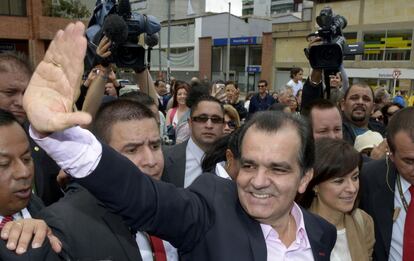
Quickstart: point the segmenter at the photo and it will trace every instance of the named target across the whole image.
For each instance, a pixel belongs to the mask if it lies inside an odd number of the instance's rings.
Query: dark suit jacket
[[[142,260],[135,239],[121,217],[109,212],[106,207],[84,188],[77,184],[70,184],[64,198],[41,211],[39,216],[44,219],[52,229],[54,233],[62,242],[64,251],[70,256],[72,260],[120,260],[124,261],[129,260],[133,261]]]
[[[30,143],[31,151],[31,155],[33,159],[35,168],[35,175],[34,179],[36,195],[42,199],[43,203],[47,206],[59,200],[63,195],[57,182],[56,178],[61,168],[48,156],[46,152],[37,145],[33,140],[28,133],[29,124],[25,123],[23,126],[27,134]]]
[[[43,244],[40,248],[34,249],[30,247],[25,254],[19,255],[15,254],[15,252],[11,251],[6,248],[6,241],[0,239],[0,260],[3,261],[45,261],[45,260],[49,261],[60,260],[57,254],[53,252],[48,239],[45,240]],[[33,195],[32,196],[27,207],[27,208],[32,217],[34,218],[38,217],[38,213],[44,206],[40,199]],[[62,257],[62,260],[66,260],[66,259]]]
[[[190,260],[195,261],[212,260],[216,261],[225,260],[249,261],[256,260],[266,260],[267,253],[265,241],[259,222],[248,216],[239,203],[235,182],[212,175],[202,175],[187,189],[177,188],[171,184],[153,180],[139,171],[131,162],[103,144],[103,152],[101,160],[93,174],[77,180],[115,212],[121,215],[132,228],[149,232],[172,243],[178,250],[183,261]],[[304,221],[314,256],[316,260],[329,260],[331,251],[336,241],[336,228],[323,219],[303,210]]]
[[[360,207],[364,210],[373,218],[375,230],[375,242],[373,256],[373,260],[380,261],[387,261],[389,256],[392,233],[394,206],[394,193],[396,178],[396,169],[393,163],[388,159],[389,169],[387,177],[387,167],[386,160],[384,160],[372,161],[363,165],[361,177],[361,185],[360,189],[361,193],[361,198]]]
[[[185,170],[186,164],[186,148],[189,141],[184,142],[173,146],[167,146],[163,147],[164,163],[164,167],[163,174],[161,180],[175,185],[178,187],[184,187]]]

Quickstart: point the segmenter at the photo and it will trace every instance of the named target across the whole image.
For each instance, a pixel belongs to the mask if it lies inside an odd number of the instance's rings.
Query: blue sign
[[[261,72],[261,66],[255,65],[249,65],[251,66],[247,66],[246,71],[249,73],[257,73]]]
[[[235,38],[231,38],[230,41],[230,45],[253,45],[258,43],[257,38],[258,37],[239,37]],[[228,38],[218,38],[213,41],[214,46],[223,46],[227,45]]]

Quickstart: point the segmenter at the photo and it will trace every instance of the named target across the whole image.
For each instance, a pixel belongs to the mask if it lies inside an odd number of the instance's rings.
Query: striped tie
[[[5,226],[5,224],[11,221],[13,221],[13,216],[7,216],[3,217],[3,218],[0,224],[0,230],[4,228],[3,227]]]

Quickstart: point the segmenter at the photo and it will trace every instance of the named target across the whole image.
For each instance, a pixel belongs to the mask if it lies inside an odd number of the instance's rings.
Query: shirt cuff
[[[79,126],[70,128],[60,132],[56,132],[46,137],[41,137],[30,125],[29,133],[33,140],[69,175],[75,178],[84,178],[94,171],[98,165],[102,155],[102,146],[101,144],[90,131],[83,129]]]

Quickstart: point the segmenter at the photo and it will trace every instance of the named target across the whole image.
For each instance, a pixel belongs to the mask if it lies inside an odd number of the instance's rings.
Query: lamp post
[[[226,66],[226,81],[229,81],[230,79],[230,30],[231,12],[231,2],[229,2],[228,5],[229,5],[228,18],[227,36],[227,49]]]

